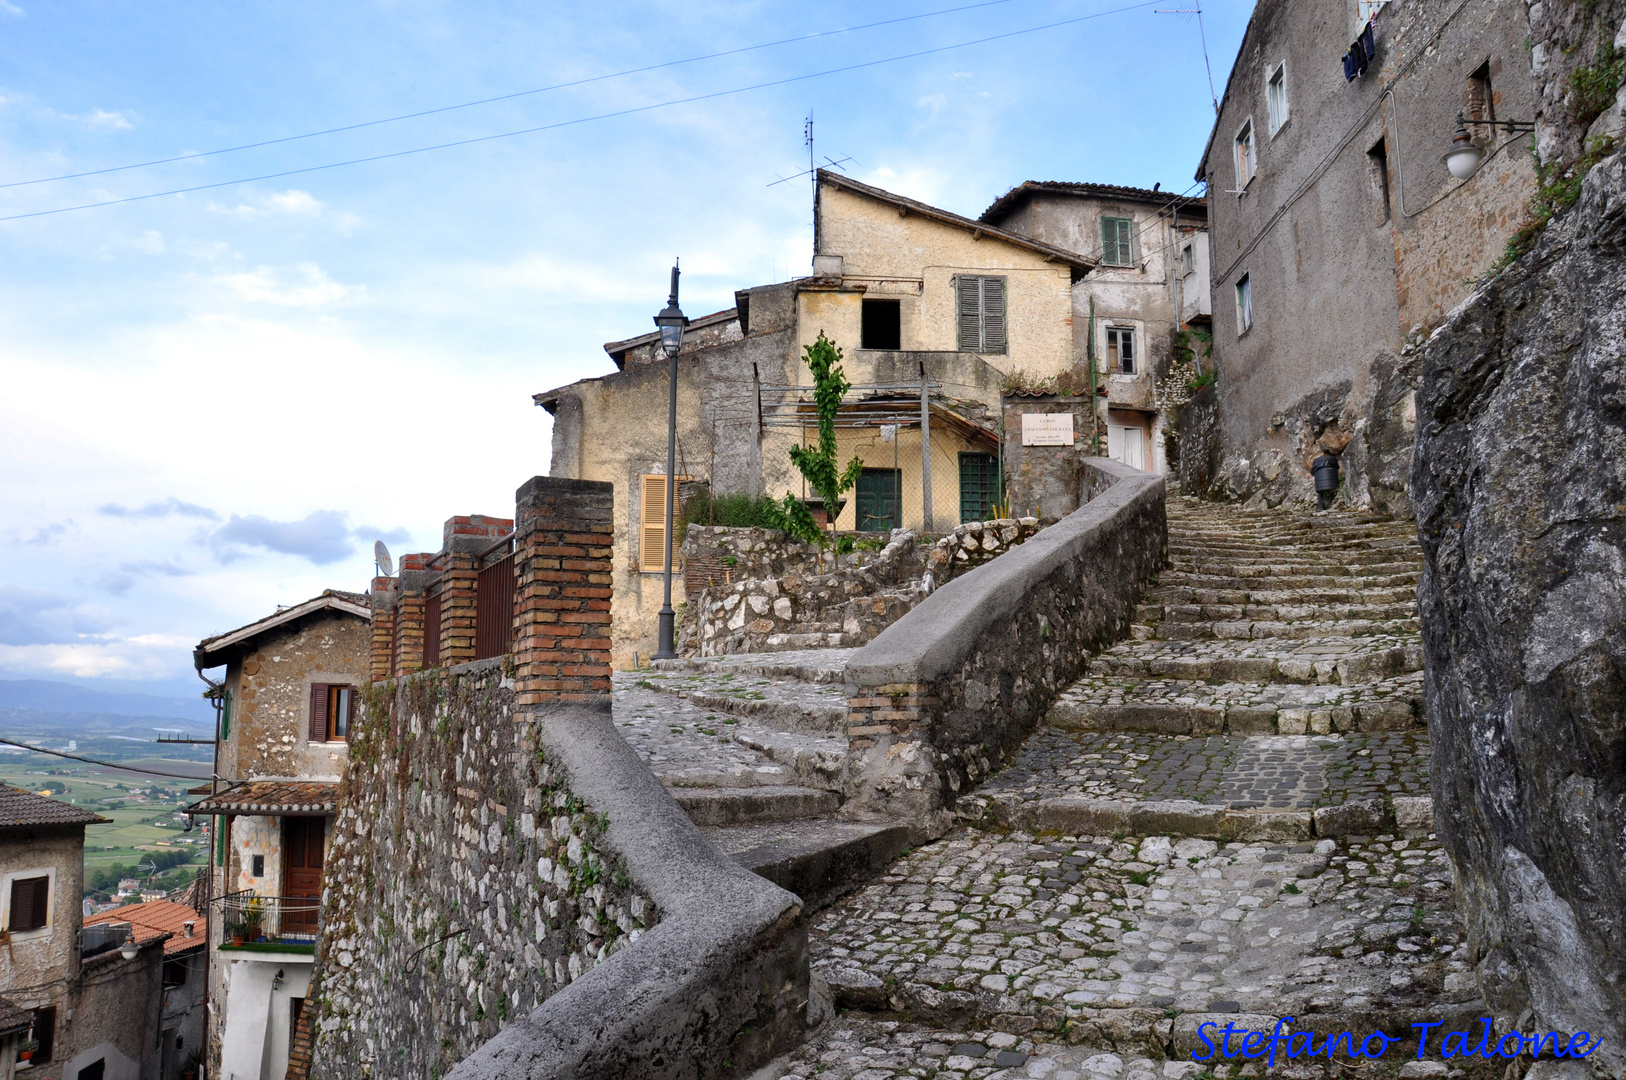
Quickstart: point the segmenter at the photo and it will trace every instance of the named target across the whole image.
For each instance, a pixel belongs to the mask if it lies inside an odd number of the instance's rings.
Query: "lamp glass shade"
[[[675,319],[661,318],[657,319],[663,351],[669,356],[675,355],[680,349],[684,333],[684,326],[681,316]]]
[[[1457,142],[1445,156],[1444,160],[1448,170],[1452,176],[1460,180],[1466,180],[1472,177],[1479,167],[1484,157],[1483,149],[1472,143]]]

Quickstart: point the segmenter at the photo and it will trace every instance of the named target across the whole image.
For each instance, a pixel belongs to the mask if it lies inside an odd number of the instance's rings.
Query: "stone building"
[[[84,926],[128,924],[137,940],[167,934],[164,942],[158,1039],[159,1055],[157,1080],[177,1080],[194,1054],[206,1049],[207,935],[205,921],[198,911],[182,902],[162,899],[118,907],[84,920]]]
[[[1073,351],[1076,362],[1095,365],[1097,385],[1106,388],[1106,423],[1095,433],[1106,456],[1158,474],[1169,472],[1172,426],[1159,385],[1170,378],[1179,332],[1195,328],[1206,331],[1211,321],[1206,200],[1161,191],[1093,183],[1028,181],[999,197],[979,220],[1052,245],[1085,254],[1097,262],[1092,273],[1072,285]],[[1182,370],[1171,374],[1181,384],[1198,372]]]
[[[1183,473],[1193,486],[1226,498],[1260,498],[1269,505],[1312,495],[1309,463],[1324,450],[1341,455],[1346,499],[1390,512],[1407,513],[1417,373],[1413,346],[1497,262],[1535,187],[1527,136],[1488,123],[1533,119],[1526,5],[1518,0],[1262,0],[1254,10],[1197,175],[1209,184],[1217,384],[1205,418],[1213,427],[1210,453],[1185,459]],[[1461,113],[1486,158],[1470,179],[1456,180],[1443,164]]]
[[[304,1000],[319,932],[318,920],[329,825],[338,805],[339,782],[346,768],[348,732],[358,713],[362,686],[368,682],[372,635],[370,601],[366,595],[331,590],[230,632],[206,639],[195,648],[194,663],[200,672],[224,666],[213,791],[186,812],[211,817],[210,895],[215,903],[208,915],[209,1001],[209,1076],[281,1077],[287,1065],[291,1034]]]
[[[28,1038],[36,1044],[26,1075],[52,1080],[93,1076],[108,1080],[139,1080],[156,1075],[162,1059],[159,1037],[166,932],[117,921],[94,933],[82,930],[83,854],[85,827],[106,821],[85,810],[8,787],[0,787],[0,920],[7,946],[0,954],[0,995],[28,1017]],[[0,1008],[0,1032],[13,1032],[19,1017]]]
[[[823,332],[843,350],[845,375],[852,383],[838,431],[838,454],[863,458],[865,474],[834,515],[839,530],[882,531],[901,526],[934,534],[986,516],[1003,498],[1000,439],[1002,392],[1007,386],[1069,374],[1076,363],[1073,285],[1095,266],[1096,258],[823,171],[818,174],[812,276],[738,291],[734,308],[693,320],[678,358],[678,477],[707,481],[714,492],[808,496],[787,452],[814,432],[804,349]],[[661,606],[668,368],[654,332],[605,345],[619,371],[534,395],[554,415],[552,476],[608,481],[617,488],[612,661],[621,666],[654,650],[656,614]]]

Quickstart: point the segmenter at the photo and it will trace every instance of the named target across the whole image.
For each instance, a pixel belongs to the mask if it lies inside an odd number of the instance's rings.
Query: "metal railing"
[[[222,941],[229,944],[252,944],[315,945],[319,936],[320,896],[263,896],[248,890],[226,894],[216,899],[221,908]]]
[[[476,587],[475,660],[504,656],[511,650],[516,585],[514,564],[513,535],[504,538],[481,553]],[[488,565],[483,565],[488,557],[498,554],[506,543],[510,549]]]

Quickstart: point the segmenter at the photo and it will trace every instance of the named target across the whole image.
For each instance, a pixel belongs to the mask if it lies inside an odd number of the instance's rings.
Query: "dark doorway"
[[[862,305],[861,348],[871,350],[901,350],[901,306],[898,300],[881,300],[863,299]]]
[[[291,934],[314,936],[316,932],[323,874],[323,851],[325,818],[316,817],[289,817],[284,819],[284,870],[283,891],[285,904],[280,931],[284,936]]]

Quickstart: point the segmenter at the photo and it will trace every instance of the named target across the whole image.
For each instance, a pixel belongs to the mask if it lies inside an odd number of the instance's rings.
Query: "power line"
[[[676,105],[689,104],[942,53],[1058,28],[1112,15],[1149,7],[1160,0],[1146,0],[1144,2],[972,40],[760,83],[639,106],[523,129],[317,165],[133,196],[0,217],[0,222],[11,221],[147,200],[171,195],[189,193],[385,160],[558,129],[646,112]]]
[[[117,764],[84,757],[60,751],[51,750],[0,737],[0,744],[12,746],[35,752],[120,770],[185,780],[198,780],[207,778],[194,775],[180,774]]]
[[[982,0],[976,3],[837,29],[824,31],[629,69],[417,112],[202,152],[187,153],[167,158],[70,174],[0,184],[0,189],[93,176],[259,148],[429,116],[638,74],[790,44],[1010,3],[1016,0]]]

